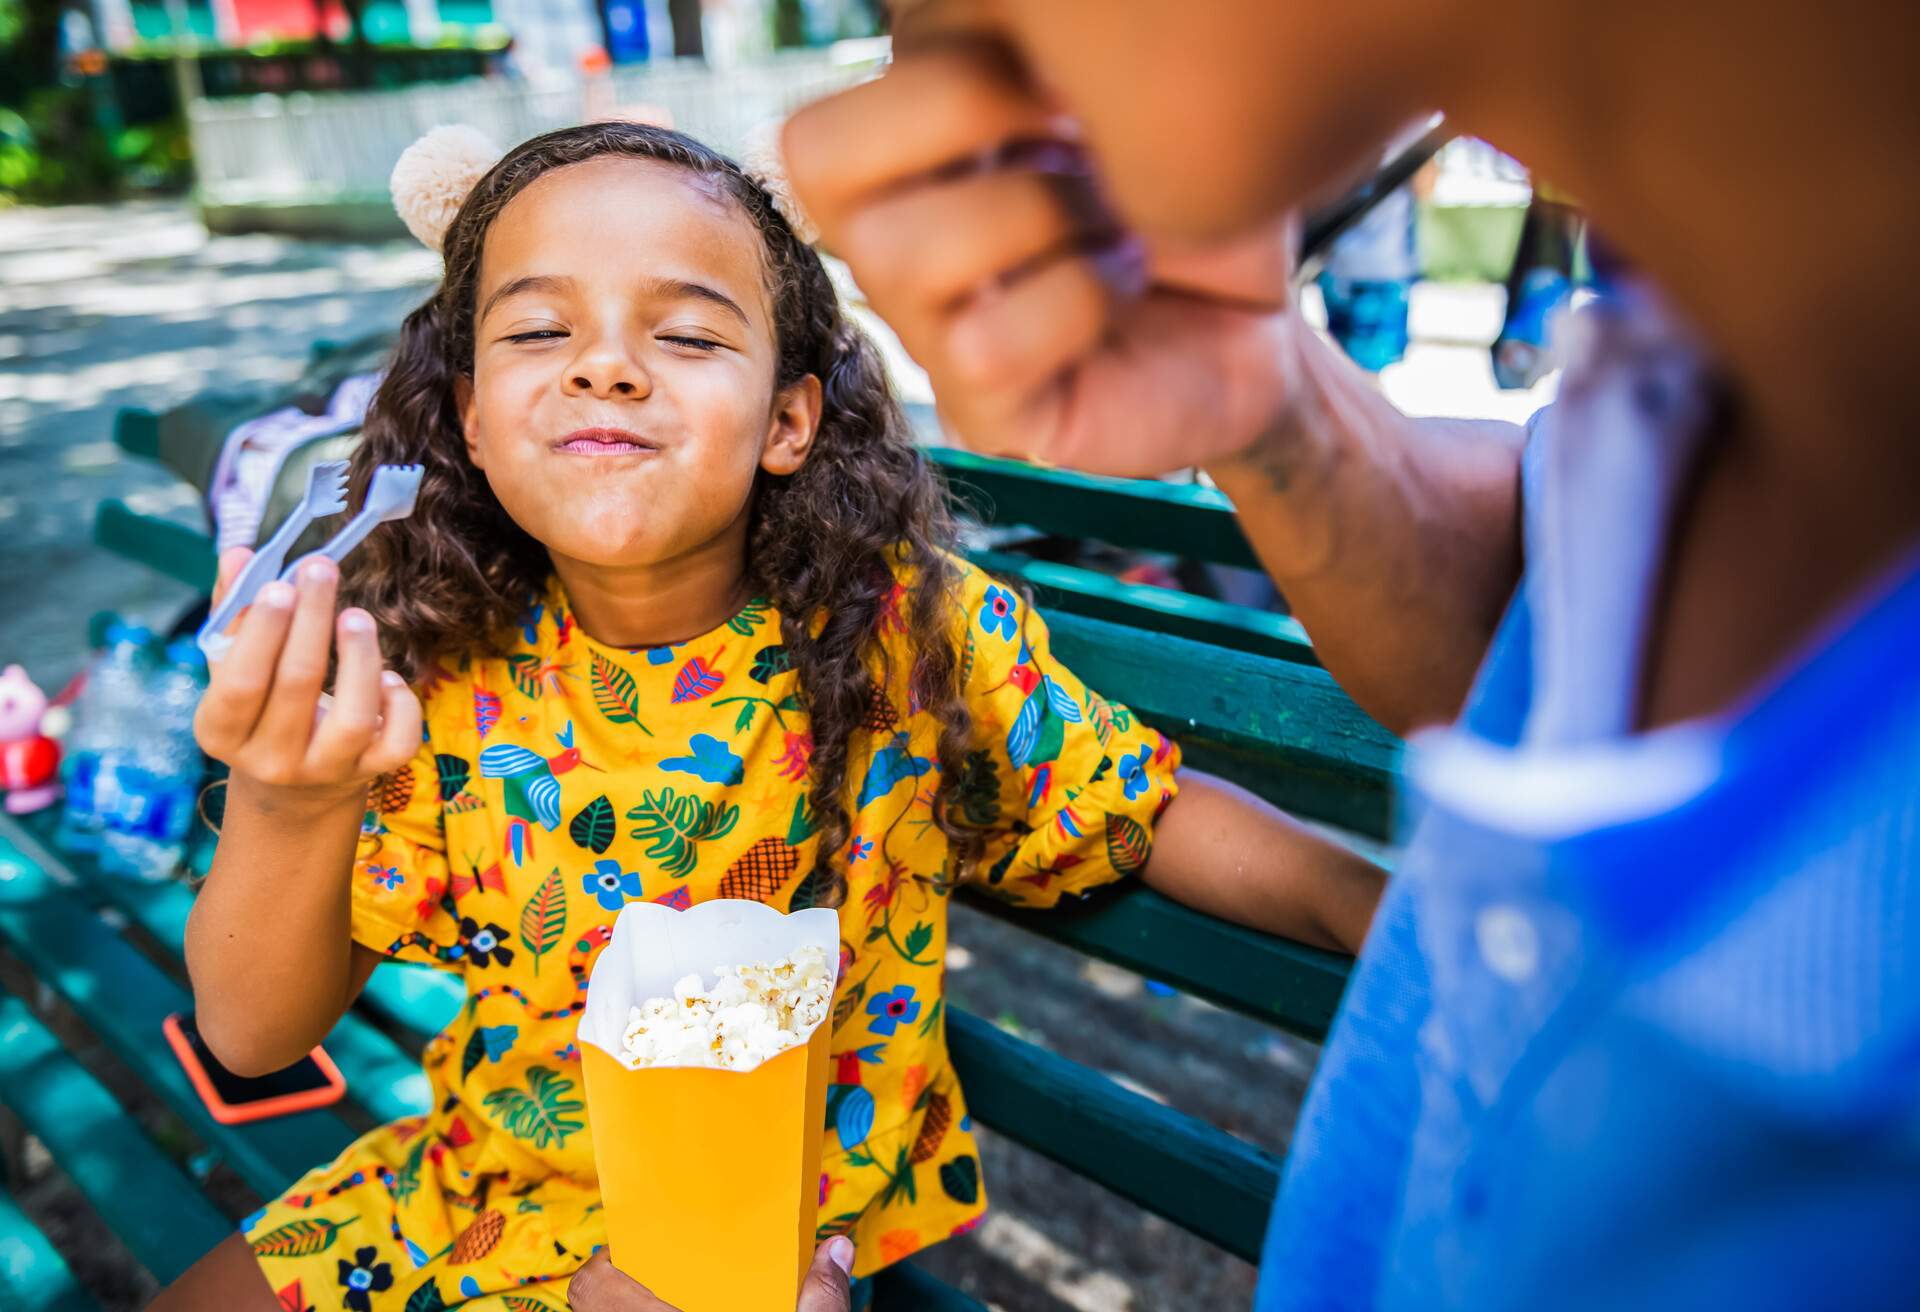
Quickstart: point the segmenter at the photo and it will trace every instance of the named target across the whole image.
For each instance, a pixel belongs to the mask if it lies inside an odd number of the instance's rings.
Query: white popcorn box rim
[[[596,1046],[619,1063],[632,1009],[653,997],[672,997],[676,981],[695,973],[711,984],[719,967],[756,965],[789,956],[810,945],[821,949],[836,979],[839,960],[839,920],[836,911],[819,907],[786,914],[763,902],[746,899],[715,899],[681,910],[650,902],[629,903],[616,917],[609,943],[594,964],[577,1033],[580,1042]],[[800,1036],[795,1046],[808,1042],[822,1019]],[[662,1064],[647,1069],[685,1068]],[[755,1067],[729,1068],[740,1074]]]

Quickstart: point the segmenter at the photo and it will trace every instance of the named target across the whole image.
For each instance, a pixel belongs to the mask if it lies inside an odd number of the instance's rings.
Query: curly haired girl
[[[827,272],[759,184],[733,163],[670,130],[601,122],[523,143],[472,185],[444,234],[444,281],[407,320],[354,463],[356,488],[387,462],[424,466],[416,513],[379,531],[341,577],[322,559],[262,593],[215,672],[198,721],[202,744],[233,767],[223,836],[187,936],[201,1033],[218,1058],[241,1074],[277,1070],[320,1041],[384,958],[430,963],[462,976],[468,1004],[424,1052],[431,1110],[372,1132],[294,1185],[161,1296],[159,1307],[564,1308],[564,1283],[604,1239],[573,1033],[594,959],[624,903],[738,897],[838,908],[843,928],[822,1231],[854,1238],[862,1276],[974,1224],[985,1205],[969,1117],[946,1053],[942,993],[949,891],[966,882],[1037,907],[1133,873],[1205,909],[1328,946],[1354,947],[1378,893],[1377,872],[1225,785],[1177,772],[1178,748],[1074,679],[1052,656],[1045,624],[1016,596],[958,560],[943,485],[913,443],[873,347],[843,315]]]

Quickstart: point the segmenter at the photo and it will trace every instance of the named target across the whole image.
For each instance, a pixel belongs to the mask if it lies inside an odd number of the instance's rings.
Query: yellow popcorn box
[[[824,951],[831,972],[839,960],[837,913],[820,907],[788,915],[758,901],[720,899],[679,911],[653,903],[629,903],[616,919],[611,940],[593,968],[579,1030],[588,1109],[612,1262],[680,1312],[748,1312],[792,1308],[814,1252],[831,1025],[818,1023],[806,1041],[748,1070],[653,1066],[630,1070],[620,1059],[632,1008],[653,997],[672,997],[675,981],[694,973],[711,985],[718,967],[766,963],[814,945]]]

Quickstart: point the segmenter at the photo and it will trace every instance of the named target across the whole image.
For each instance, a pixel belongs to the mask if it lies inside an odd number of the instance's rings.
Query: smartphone
[[[230,1072],[208,1051],[191,1014],[177,1013],[165,1017],[162,1031],[212,1117],[221,1124],[237,1124],[327,1106],[344,1096],[346,1084],[338,1068],[321,1048],[316,1047],[307,1057],[281,1070],[262,1077],[243,1077]]]

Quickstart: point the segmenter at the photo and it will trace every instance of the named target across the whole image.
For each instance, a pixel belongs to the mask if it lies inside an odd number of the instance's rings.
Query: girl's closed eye
[[[563,329],[548,328],[531,330],[506,335],[503,340],[516,343],[556,340],[563,338],[569,334]]]
[[[685,333],[663,334],[657,339],[672,345],[705,353],[710,353],[728,349],[724,343],[702,336]]]

